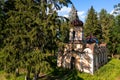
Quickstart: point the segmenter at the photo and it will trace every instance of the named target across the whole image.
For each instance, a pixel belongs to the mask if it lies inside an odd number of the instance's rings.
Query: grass
[[[120,80],[120,60],[116,59],[111,59],[113,60],[110,60],[107,64],[103,66],[98,70],[94,73],[94,75],[89,74],[85,73],[81,73],[77,71],[73,70],[74,71],[70,71],[69,69],[68,74],[64,75],[61,75],[62,78],[59,80]]]
[[[83,74],[78,73],[78,76],[85,80],[120,80],[120,60],[116,59],[112,59],[112,60],[102,67],[97,71],[96,71],[94,75],[87,74],[85,73],[81,73]]]
[[[4,71],[0,71],[0,80],[6,80],[5,76],[5,72]]]
[[[40,79],[41,80],[56,80],[54,79],[59,80],[120,80],[120,60],[116,59],[111,59],[113,60],[110,60],[107,64],[103,66],[98,70],[96,71],[94,75],[92,75],[85,73],[81,73],[75,70],[71,70],[59,68],[55,68],[54,66],[54,71],[45,76],[44,78]],[[18,77],[16,78],[15,79],[13,75],[6,75],[8,74],[3,71],[0,71],[0,80],[24,80],[25,76],[26,75],[22,74]]]
[[[25,75],[24,74],[20,74],[20,76],[15,78],[15,77],[13,74],[9,74],[3,71],[0,71],[0,80],[24,80],[25,79]]]

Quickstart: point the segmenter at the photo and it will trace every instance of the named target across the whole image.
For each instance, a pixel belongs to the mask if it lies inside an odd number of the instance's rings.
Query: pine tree
[[[120,3],[119,3],[115,5],[114,4],[114,8],[113,15],[115,15],[115,21],[114,19],[115,23],[114,25],[111,29],[110,38],[109,46],[110,44],[109,49],[112,54],[112,55],[117,54],[119,54],[120,52],[120,43],[119,45],[120,41],[119,43],[120,36],[119,38],[120,34],[120,26],[119,28],[120,24]]]
[[[114,10],[112,14],[119,15],[120,13],[120,3],[116,4],[118,5],[114,5]]]
[[[9,72],[15,72],[15,70],[19,71],[18,69],[19,67],[23,67],[26,68],[27,72],[27,78],[30,78],[30,69],[32,69],[36,72],[34,72],[35,76],[37,75],[43,70],[47,69],[47,65],[48,63],[49,62],[45,61],[46,55],[45,53],[49,54],[47,53],[50,51],[56,49],[57,45],[58,47],[57,40],[57,36],[56,38],[57,33],[57,29],[60,28],[62,33],[63,30],[61,28],[63,27],[60,22],[61,20],[56,11],[53,10],[57,9],[61,9],[62,6],[67,6],[69,2],[70,3],[71,3],[70,0],[66,0],[50,1],[50,2],[46,0],[35,0],[37,1],[31,0],[7,0],[5,3],[5,7],[4,11],[5,11],[7,17],[6,18],[5,30],[4,31],[5,37],[4,41],[5,45],[2,51],[5,53],[3,54],[2,54],[5,61],[4,65],[6,70]],[[33,66],[32,64],[34,63],[35,65]],[[11,6],[12,4],[12,8]],[[53,11],[50,11],[51,10]]]
[[[4,45],[3,43],[4,39],[4,32],[3,34],[4,29],[4,25],[5,19],[4,20],[5,17],[3,9],[4,1],[2,0],[0,2],[0,51],[1,51]],[[3,58],[1,54],[2,54],[4,53],[0,52],[0,66],[2,71],[3,67],[3,62],[4,64]]]
[[[3,7],[3,3],[4,2],[0,1],[0,48],[1,48],[3,44],[2,45],[3,41],[3,37],[2,33],[3,29],[2,31],[4,24],[3,25],[4,22],[4,15],[2,7]]]
[[[112,55],[113,56],[115,54],[119,54],[120,52],[120,43],[119,45],[120,41],[120,15],[119,15],[115,17],[115,23],[113,27],[111,29],[110,36],[109,45],[108,45],[110,52]]]
[[[101,25],[102,31],[102,37],[105,42],[108,43],[110,39],[109,38],[111,29],[114,25],[114,17],[112,15],[108,14],[106,10],[104,9],[103,8],[99,14],[99,24]]]
[[[116,38],[114,42],[115,42],[116,46],[115,50],[116,48],[116,53],[119,54],[120,54],[120,15],[118,15],[115,20],[116,24],[115,22],[115,26],[114,30],[116,31],[113,32],[115,36],[115,38]],[[113,35],[113,37],[114,37],[114,36]]]
[[[85,36],[87,36],[91,35],[96,36],[99,40],[101,37],[101,28],[98,22],[98,19],[97,14],[94,9],[92,5],[90,9],[89,9],[87,17],[85,23],[85,30],[84,30],[85,32]]]
[[[69,20],[70,22],[76,19],[78,19],[77,11],[73,4],[72,3],[72,7],[70,12],[69,13]]]

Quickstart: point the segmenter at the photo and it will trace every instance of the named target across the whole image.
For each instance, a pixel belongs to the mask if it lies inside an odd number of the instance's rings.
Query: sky
[[[112,13],[114,9],[114,5],[118,4],[119,2],[120,4],[120,0],[71,0],[78,12],[79,19],[83,21],[84,22],[87,15],[88,10],[91,8],[92,5],[93,7],[98,14],[101,10],[101,9],[105,9],[107,12],[111,14]],[[58,12],[59,15],[63,16],[68,17],[69,13],[71,9],[71,5],[67,6],[69,7],[64,7],[59,11]]]

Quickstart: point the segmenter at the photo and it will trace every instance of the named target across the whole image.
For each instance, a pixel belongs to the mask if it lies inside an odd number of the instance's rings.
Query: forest
[[[63,47],[66,42],[68,41],[68,37],[70,25],[70,18],[67,18],[63,16],[59,16],[57,10],[61,10],[60,9],[65,6],[68,7],[68,5],[72,4],[71,0],[0,0],[0,71],[3,71],[8,74],[12,74],[15,78],[13,79],[15,79],[21,75],[25,75],[26,80],[38,80],[42,74],[43,75],[50,74],[48,77],[56,74],[57,75],[65,74],[64,70],[65,71],[68,71],[66,70],[57,68],[57,64],[56,62],[58,49]],[[111,58],[116,57],[120,59],[120,3],[113,5],[114,9],[114,13],[112,14],[108,13],[105,9],[101,9],[99,13],[95,11],[94,7],[92,5],[88,10],[87,15],[84,24],[84,33],[85,37],[89,36],[91,34],[97,37],[99,41],[100,42],[98,43],[103,42],[107,43],[108,53]],[[61,71],[62,72],[57,74],[57,72],[57,71]],[[7,75],[7,79],[8,78],[12,75]],[[58,76],[54,78],[61,78]],[[71,17],[73,16],[68,16]]]

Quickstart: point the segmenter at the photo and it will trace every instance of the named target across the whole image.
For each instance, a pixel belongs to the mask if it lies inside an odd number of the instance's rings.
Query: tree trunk
[[[30,72],[28,71],[25,77],[25,80],[30,80]]]
[[[35,73],[34,74],[33,80],[38,80],[38,75],[39,74]]]
[[[55,48],[54,50],[54,57],[55,55]]]
[[[30,80],[30,67],[28,65],[27,69],[27,73],[25,77],[25,80]]]
[[[18,77],[19,75],[19,68],[16,68],[15,72],[15,76]]]
[[[114,56],[113,52],[111,55],[112,59]]]
[[[33,80],[38,80],[40,71],[39,69],[37,73],[35,71],[34,75]]]

